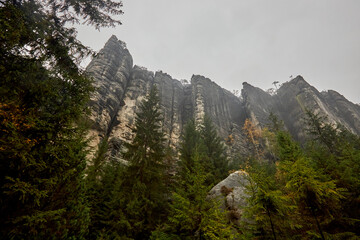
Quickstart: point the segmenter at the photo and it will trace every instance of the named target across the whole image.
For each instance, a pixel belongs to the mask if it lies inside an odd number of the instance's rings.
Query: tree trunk
[[[267,211],[267,213],[269,217],[271,226],[272,232],[274,239],[275,240],[276,240],[276,236],[273,223],[272,221],[270,212],[268,208],[266,209]]]
[[[314,210],[311,206],[310,208],[311,212],[314,218],[320,234],[321,235],[321,239],[324,240],[325,240],[325,238],[322,231],[320,224],[321,223],[319,223]]]

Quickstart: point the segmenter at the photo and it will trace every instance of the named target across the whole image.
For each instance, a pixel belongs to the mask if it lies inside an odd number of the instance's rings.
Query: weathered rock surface
[[[249,196],[246,192],[246,186],[249,185],[249,177],[247,173],[243,171],[237,171],[232,173],[225,179],[212,188],[209,193],[208,197],[214,199],[218,199],[221,203],[220,207],[224,210],[227,210],[229,217],[233,222],[238,223],[241,221],[241,217],[243,214],[243,209],[247,204],[246,198]]]
[[[193,75],[190,84],[183,84],[166,73],[149,71],[145,68],[133,65],[132,57],[123,42],[112,36],[99,53],[91,62],[86,69],[87,73],[94,78],[94,84],[97,89],[91,100],[93,126],[90,134],[93,138],[91,145],[95,146],[104,138],[108,139],[110,147],[109,154],[118,159],[122,141],[130,141],[133,137],[131,129],[134,125],[134,119],[139,103],[145,97],[151,86],[156,85],[159,91],[164,120],[163,129],[166,134],[168,145],[175,148],[179,145],[182,130],[187,121],[192,118],[199,122],[205,113],[210,116],[218,130],[219,135],[227,143],[229,152],[245,153],[247,150],[242,129],[245,119],[250,118],[259,128],[266,126],[270,112],[276,113],[284,122],[285,126],[297,140],[303,141],[305,137],[305,127],[302,120],[305,115],[305,107],[327,116],[330,122],[339,122],[356,134],[360,134],[360,106],[352,103],[335,91],[319,92],[300,76],[282,85],[275,95],[271,95],[266,92],[247,83],[243,83],[242,98],[240,99],[207,78],[199,75]]]
[[[321,93],[316,89],[305,81],[300,75],[288,82],[284,83],[280,88],[275,95],[272,96],[266,92],[260,89],[245,83],[242,92],[247,116],[261,127],[264,127],[268,121],[267,119],[271,111],[283,121],[286,128],[292,135],[295,139],[301,142],[306,139],[306,127],[304,121],[305,115],[305,109],[309,109],[315,113],[319,113],[327,118],[329,122],[334,124],[339,123],[343,125],[356,134],[360,134],[360,109],[358,105],[352,103],[338,93],[331,90]]]
[[[123,98],[126,90],[133,63],[132,57],[126,47],[125,43],[118,41],[116,37],[112,36],[105,45],[103,49],[98,54],[98,56],[91,61],[86,70],[89,75],[93,77],[96,90],[91,99],[92,115],[93,127],[90,134],[91,134],[93,138],[92,145],[95,146],[100,142],[100,140],[109,135],[113,127],[116,123],[116,116],[123,102]]]

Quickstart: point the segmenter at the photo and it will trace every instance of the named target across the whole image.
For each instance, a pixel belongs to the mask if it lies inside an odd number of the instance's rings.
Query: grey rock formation
[[[132,140],[133,136],[131,129],[134,125],[136,111],[140,101],[144,99],[151,86],[156,85],[159,90],[162,111],[164,119],[163,129],[166,134],[168,146],[175,148],[179,145],[182,130],[187,121],[192,118],[199,122],[205,113],[209,115],[217,128],[219,135],[227,144],[229,153],[247,153],[247,149],[242,129],[245,119],[250,118],[260,129],[268,124],[268,117],[271,111],[279,116],[284,122],[286,127],[297,140],[303,141],[305,137],[305,126],[302,120],[305,115],[303,111],[307,108],[327,116],[330,122],[339,122],[356,134],[360,134],[360,106],[349,102],[346,98],[334,91],[320,93],[300,76],[282,85],[275,95],[271,95],[266,92],[247,83],[243,84],[242,95],[241,99],[216,84],[209,79],[198,75],[193,75],[190,84],[183,83],[160,71],[155,73],[139,66],[133,66],[133,60],[125,44],[113,35],[99,53],[91,62],[86,69],[87,73],[94,78],[94,85],[97,89],[91,99],[92,114],[91,118],[93,125],[90,134],[92,138],[91,145],[95,147],[103,139],[107,139],[110,145],[109,155],[116,159],[120,157],[121,142]],[[231,137],[231,142],[227,140]]]
[[[200,76],[193,76],[190,84],[183,84],[169,75],[160,71],[155,73],[139,66],[133,66],[132,58],[124,43],[112,36],[101,51],[91,62],[85,71],[94,79],[94,84],[97,90],[91,99],[92,115],[93,126],[90,134],[93,140],[91,145],[95,146],[104,138],[108,139],[110,147],[109,152],[112,157],[119,158],[122,141],[131,141],[133,135],[131,130],[134,125],[136,111],[139,104],[145,97],[152,85],[156,85],[159,91],[164,122],[163,129],[166,135],[168,146],[176,148],[179,144],[183,127],[189,119],[194,118],[199,122],[205,113],[209,114],[218,128],[221,136],[225,140],[229,134],[238,134],[241,139],[242,105],[240,99],[223,89],[207,78]]]
[[[93,127],[90,133],[93,138],[92,146],[96,146],[100,141],[102,139],[110,134],[114,125],[116,125],[116,116],[120,108],[123,104],[123,100],[132,68],[133,62],[132,57],[126,47],[125,43],[120,41],[114,36],[112,36],[105,45],[104,47],[91,62],[86,69],[87,73],[94,79],[95,92],[91,99],[92,115]]]
[[[225,179],[212,188],[209,193],[208,197],[214,199],[218,199],[221,205],[220,206],[223,210],[227,210],[230,219],[235,223],[239,223],[244,220],[243,215],[243,210],[247,203],[248,194],[246,192],[246,186],[249,185],[249,177],[247,173],[243,171],[237,171],[232,173]]]
[[[279,89],[276,94],[272,96],[260,89],[245,83],[242,92],[246,110],[246,115],[255,123],[260,127],[264,127],[268,122],[268,117],[271,112],[277,115],[283,121],[286,128],[296,140],[303,142],[306,138],[305,109],[307,109],[327,117],[329,123],[335,124],[339,123],[343,125],[355,134],[360,134],[360,111],[359,106],[350,102],[337,92],[330,90],[331,91],[321,93],[316,89],[305,81],[301,76],[300,75],[288,82],[284,83]]]

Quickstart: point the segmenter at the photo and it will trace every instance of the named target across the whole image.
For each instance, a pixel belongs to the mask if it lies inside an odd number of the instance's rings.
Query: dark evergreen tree
[[[88,165],[87,170],[86,185],[88,201],[90,209],[90,215],[89,234],[87,235],[87,239],[98,239],[107,236],[108,232],[110,228],[108,224],[110,215],[110,210],[106,203],[108,203],[112,198],[112,193],[116,180],[119,176],[119,171],[120,165],[118,162],[109,160],[106,155],[108,148],[108,141],[105,137],[100,143],[97,151],[95,155]]]
[[[200,135],[203,141],[205,148],[206,159],[205,160],[205,166],[208,165],[209,170],[208,172],[212,175],[211,180],[208,184],[215,184],[227,177],[228,173],[228,165],[225,146],[223,144],[220,137],[218,135],[212,121],[208,115],[205,115],[202,124],[201,123]]]
[[[279,131],[276,135],[278,148],[277,146],[278,154],[277,152],[278,156],[281,161],[294,161],[299,158],[302,154],[301,148],[300,148],[299,144],[293,141],[291,136],[289,132],[281,131]]]
[[[195,122],[193,119],[189,120],[185,126],[183,131],[181,144],[180,149],[180,156],[181,160],[179,166],[179,173],[181,176],[182,172],[186,172],[186,169],[192,169],[193,164],[193,157],[194,153],[200,149],[204,150],[204,148],[200,134],[197,130]]]
[[[247,201],[248,205],[244,210],[244,217],[252,221],[244,221],[245,226],[241,227],[245,236],[250,235],[254,236],[259,235],[266,239],[291,238],[291,233],[292,223],[289,214],[293,210],[294,206],[291,205],[291,199],[282,190],[276,178],[276,166],[272,163],[258,163],[254,162],[247,170],[249,174],[249,183],[246,187],[248,196]]]
[[[118,234],[137,239],[147,239],[156,227],[166,217],[167,201],[167,197],[165,181],[166,178],[164,160],[165,154],[164,135],[162,131],[161,124],[162,119],[159,104],[159,99],[156,87],[154,86],[147,97],[140,105],[137,113],[134,131],[135,137],[131,143],[125,145],[127,149],[123,156],[129,163],[125,170],[121,179],[118,179],[119,182],[115,185],[111,208],[116,211],[114,216],[120,220],[112,224],[117,224]]]
[[[281,120],[280,120],[278,116],[272,112],[270,112],[269,117],[268,116],[269,122],[268,127],[272,133],[273,132],[276,133],[276,132],[284,130],[284,122]]]
[[[83,181],[83,175],[86,162],[86,145],[84,128],[80,122],[86,112],[89,95],[92,89],[91,83],[76,65],[82,58],[91,52],[76,39],[76,31],[67,24],[83,19],[95,27],[110,26],[117,22],[106,13],[119,13],[121,4],[110,1],[86,2],[76,1],[53,1],[7,0],[1,1],[0,8],[0,138],[0,239],[49,239],[84,238],[89,220]]]
[[[193,162],[193,158],[195,151],[201,154],[200,162],[207,174],[206,184],[213,185],[224,179],[228,173],[228,165],[225,147],[222,143],[220,137],[219,137],[211,120],[208,116],[205,116],[202,122],[197,126],[194,120],[190,120],[185,126],[180,149],[180,157],[181,159],[179,167],[179,174],[182,175],[184,169],[192,170]]]
[[[298,144],[293,141],[288,133],[282,131],[278,133],[278,138],[280,161],[278,165],[278,177],[284,186],[283,191],[292,198],[297,208],[293,211],[293,215],[300,215],[301,221],[297,220],[292,225],[298,225],[298,229],[297,233],[304,238],[314,236],[318,238],[325,239],[325,235],[330,234],[325,232],[326,227],[333,221],[340,211],[340,200],[344,198],[342,194],[344,189],[340,188],[336,185],[336,181],[332,180],[326,175],[322,169],[316,167],[314,160],[305,156]]]
[[[115,160],[109,160],[104,166],[96,187],[96,191],[94,194],[94,199],[90,199],[91,207],[91,223],[89,227],[89,239],[127,239],[126,234],[130,232],[131,226],[128,218],[125,214],[124,206],[127,204],[127,200],[123,191],[123,184],[126,168],[127,167]]]
[[[226,220],[225,214],[222,213],[216,200],[207,198],[208,193],[211,187],[206,184],[207,175],[200,161],[201,155],[195,150],[192,157],[193,164],[190,169],[184,169],[185,172],[173,194],[168,219],[162,227],[153,233],[152,239],[232,239],[231,229]]]
[[[359,206],[360,184],[360,137],[352,133],[344,127],[339,124],[336,125],[329,123],[326,117],[315,114],[308,110],[306,122],[311,139],[307,145],[307,154],[313,161],[314,165],[317,170],[322,172],[336,183],[337,187],[347,190],[343,192],[344,198],[341,202],[341,210],[332,223],[327,226],[328,231],[339,234],[342,232],[354,233],[360,235],[360,227],[359,220],[360,210]]]
[[[297,205],[302,217],[301,225],[302,225],[303,234],[309,234],[325,240],[324,226],[331,222],[339,209],[340,205],[340,201],[343,197],[341,193],[342,189],[337,188],[335,182],[331,180],[326,180],[326,177],[312,168],[310,160],[302,157],[293,162],[283,162],[280,167],[281,170],[284,175],[286,183],[286,189],[292,197]]]

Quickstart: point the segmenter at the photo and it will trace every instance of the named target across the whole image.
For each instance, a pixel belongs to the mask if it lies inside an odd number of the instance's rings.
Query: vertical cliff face
[[[349,101],[342,95],[332,90],[330,90],[326,92],[322,92],[322,95],[327,103],[328,103],[329,107],[334,114],[337,118],[340,123],[341,123],[349,129],[352,129],[353,132],[359,135],[360,135],[360,116],[359,114],[360,110],[360,106],[352,103]]]
[[[275,99],[271,95],[264,91],[245,82],[243,82],[242,96],[244,104],[244,107],[246,118],[251,119],[251,121],[260,127],[264,127],[268,122],[268,117],[271,112],[278,115],[278,112],[276,108],[277,104]]]
[[[271,95],[258,88],[245,83],[242,92],[246,108],[247,116],[261,127],[265,126],[268,122],[268,117],[270,112],[274,113],[283,121],[286,128],[298,141],[304,141],[306,138],[306,128],[305,119],[306,115],[305,111],[307,109],[317,114],[318,113],[327,117],[328,122],[333,124],[340,123],[356,134],[360,134],[360,107],[350,102],[337,92],[331,90],[327,92],[320,92],[304,80],[301,76],[300,75],[288,82],[284,83],[280,88],[275,95]]]
[[[92,61],[87,68],[88,74],[93,77],[96,91],[91,100],[93,126],[91,132],[93,146],[97,145],[102,139],[107,138],[110,146],[109,152],[113,158],[119,158],[121,143],[125,141],[131,141],[133,134],[131,130],[135,122],[135,115],[140,102],[144,99],[150,88],[155,84],[159,91],[160,104],[163,115],[163,129],[166,135],[168,146],[175,148],[178,147],[184,125],[193,117],[198,123],[207,112],[217,127],[220,135],[225,140],[231,134],[238,140],[242,138],[241,133],[241,126],[245,118],[243,114],[243,105],[240,99],[203,76],[194,75],[191,80],[191,84],[183,84],[169,75],[160,71],[155,73],[137,65],[133,66],[132,58],[124,43],[112,36],[99,53]]]
[[[113,127],[116,123],[116,117],[120,108],[123,104],[123,100],[127,87],[132,69],[133,62],[132,57],[126,47],[125,43],[121,42],[114,36],[112,36],[105,45],[104,47],[91,62],[86,69],[87,73],[94,79],[94,85],[96,89],[91,99],[92,116],[93,126],[90,133],[93,138],[92,145],[95,146],[105,137],[109,136]]]
[[[204,116],[205,113],[210,116],[214,123],[218,128],[219,134],[226,136],[226,134],[229,134],[229,129],[234,127],[238,127],[237,125],[242,122],[244,116],[243,115],[242,104],[239,98],[235,96],[227,90],[223,89],[209,79],[198,75],[193,75],[191,81],[193,88],[193,93],[195,106],[195,110],[194,114],[195,120],[200,122]]]
[[[199,123],[206,113],[210,116],[224,142],[231,136],[232,141],[228,143],[229,151],[246,153],[247,149],[242,131],[242,127],[246,118],[250,119],[260,128],[266,126],[270,112],[274,113],[283,120],[287,129],[293,134],[296,139],[301,140],[305,139],[303,118],[305,107],[328,116],[330,122],[339,122],[355,133],[360,134],[360,107],[348,101],[341,95],[334,91],[320,93],[300,76],[282,85],[275,95],[271,95],[266,92],[247,83],[243,83],[242,100],[209,79],[199,75],[193,75],[190,84],[183,84],[166,73],[149,71],[145,68],[133,65],[132,57],[123,42],[112,36],[99,53],[91,62],[85,71],[93,78],[96,90],[91,100],[93,126],[90,133],[92,137],[92,145],[96,146],[102,139],[107,138],[110,147],[109,155],[114,158],[120,158],[121,142],[133,140],[133,134],[131,130],[135,122],[135,115],[139,105],[153,85],[156,85],[159,91],[161,109],[163,114],[163,129],[166,135],[168,146],[175,148],[179,145],[183,128],[187,121],[193,117]]]

